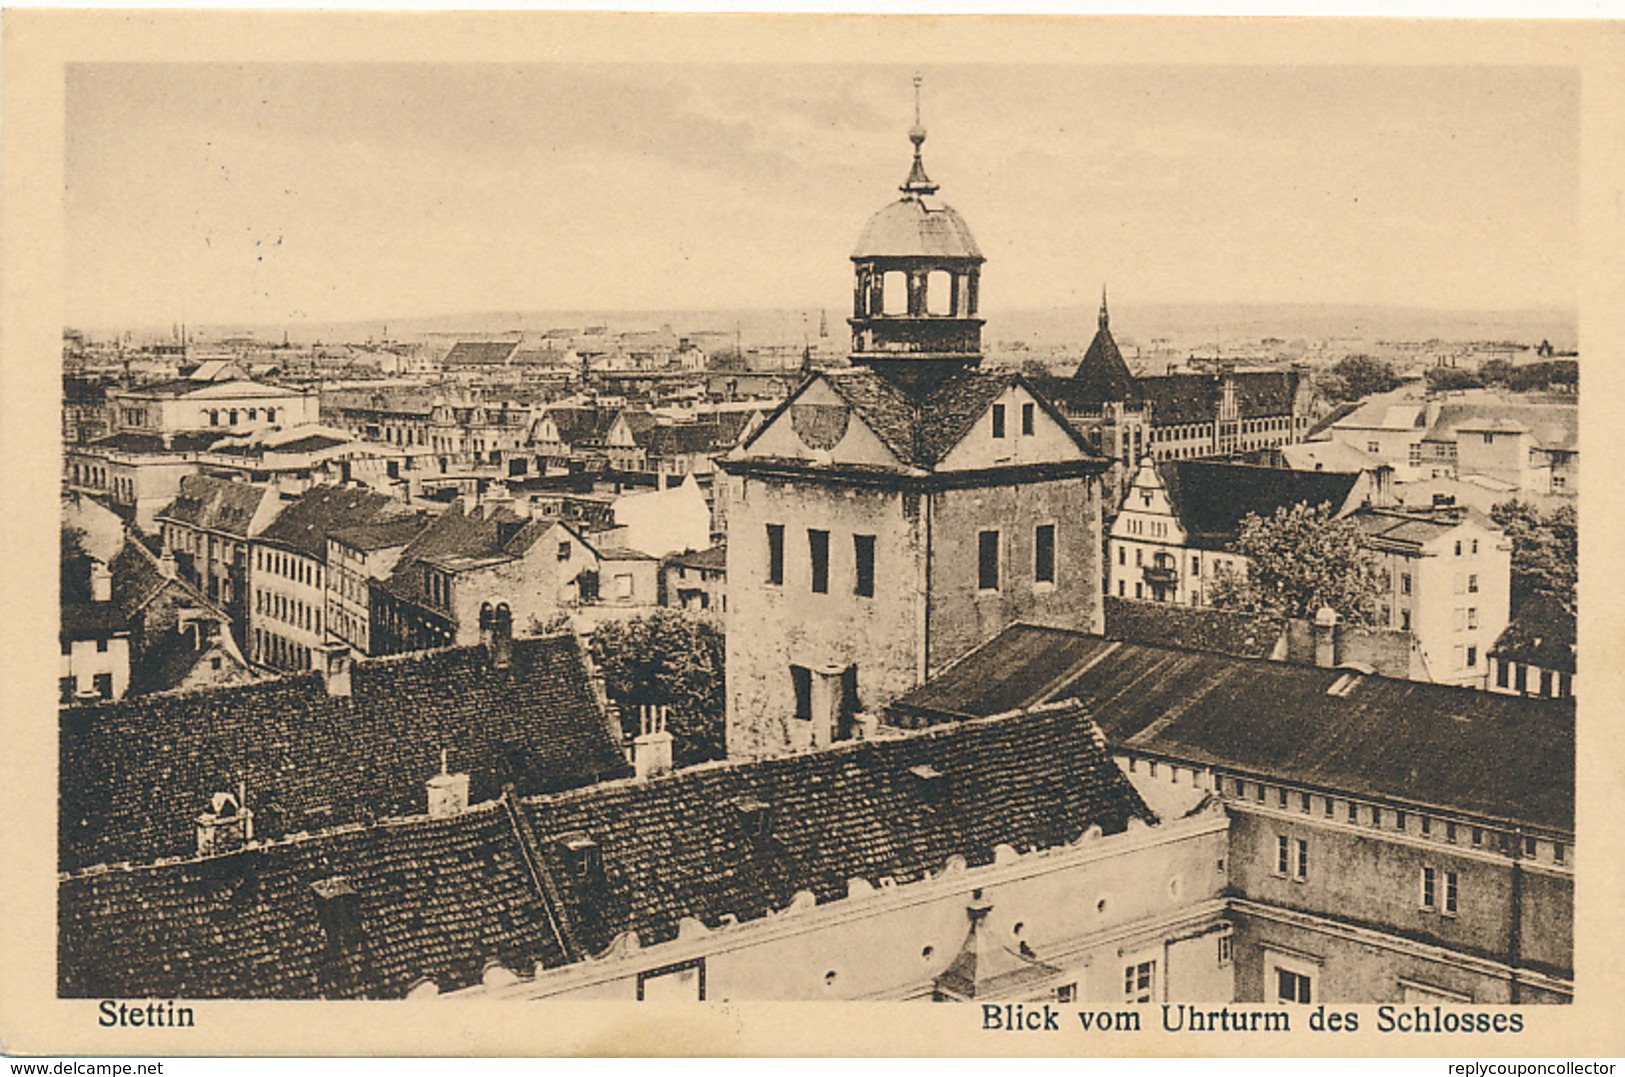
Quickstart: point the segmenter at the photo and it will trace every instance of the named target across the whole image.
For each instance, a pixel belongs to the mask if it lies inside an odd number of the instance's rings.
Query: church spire
[[[1102,289],[1102,296],[1098,319],[1098,324],[1100,331],[1108,330],[1109,326],[1109,319],[1107,303],[1107,288],[1103,282]]]
[[[930,180],[924,169],[920,151],[927,134],[921,119],[920,91],[923,79],[918,73],[913,77],[915,104],[915,121],[909,132],[909,138],[914,147],[913,163],[905,183],[900,189],[908,195],[933,195],[939,187]]]

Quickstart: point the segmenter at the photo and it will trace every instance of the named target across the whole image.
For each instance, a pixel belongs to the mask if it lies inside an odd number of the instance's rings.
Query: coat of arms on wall
[[[831,450],[841,440],[847,429],[850,413],[845,406],[837,404],[824,404],[798,403],[791,406],[792,428],[803,443],[814,450]]]

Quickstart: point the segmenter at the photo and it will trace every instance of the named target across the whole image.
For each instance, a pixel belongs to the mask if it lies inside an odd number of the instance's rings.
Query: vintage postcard
[[[8,11],[4,36],[4,442],[8,576],[0,1044],[9,1054],[265,1054],[328,1053],[1619,1056],[1621,785],[1611,455],[1620,394],[1625,28],[1607,22]]]

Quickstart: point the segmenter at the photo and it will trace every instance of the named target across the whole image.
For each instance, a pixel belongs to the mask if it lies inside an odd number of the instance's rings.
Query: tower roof
[[[1143,396],[1139,384],[1130,371],[1110,331],[1105,291],[1103,287],[1097,331],[1073,377],[1073,381],[1078,384],[1082,397],[1096,403],[1115,401],[1138,401]]]
[[[921,152],[927,134],[920,117],[919,94],[921,80],[917,75],[914,80],[915,96],[915,122],[907,134],[914,147],[912,165],[901,189],[902,199],[883,208],[870,219],[859,239],[852,258],[897,257],[961,258],[982,261],[983,257],[968,227],[958,213],[935,197],[939,185],[931,181],[924,168]]]

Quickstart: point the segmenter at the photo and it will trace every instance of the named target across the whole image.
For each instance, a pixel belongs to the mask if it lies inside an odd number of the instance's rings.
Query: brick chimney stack
[[[633,743],[632,760],[635,776],[640,780],[647,780],[670,772],[673,768],[673,738],[667,729],[668,708],[664,705],[656,706],[645,705],[640,707],[640,733]]]
[[[112,601],[112,572],[107,563],[100,560],[93,560],[90,569],[90,584],[91,600],[96,603],[107,603]]]

